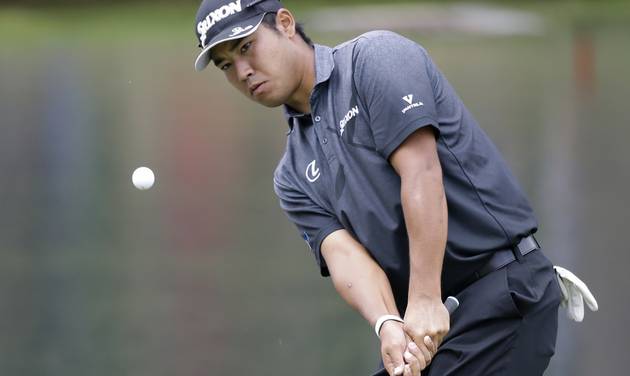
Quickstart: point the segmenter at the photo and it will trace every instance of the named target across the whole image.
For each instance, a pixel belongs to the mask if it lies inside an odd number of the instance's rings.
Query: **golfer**
[[[478,375],[542,375],[554,351],[557,329],[557,311],[562,295],[552,266],[534,237],[538,225],[528,200],[494,144],[490,141],[422,46],[391,31],[372,31],[333,48],[312,43],[290,12],[276,0],[204,0],[197,14],[195,29],[201,50],[195,64],[198,71],[212,63],[241,94],[266,107],[283,107],[288,124],[287,147],[274,175],[274,184],[281,206],[310,247],[323,276],[330,276],[337,292],[375,328],[381,342],[382,364],[389,375],[473,376]],[[442,301],[452,294],[461,304],[450,318]]]

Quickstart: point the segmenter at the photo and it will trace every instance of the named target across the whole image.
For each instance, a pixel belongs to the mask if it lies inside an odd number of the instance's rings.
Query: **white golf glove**
[[[562,306],[567,308],[567,315],[572,321],[581,322],[584,316],[584,301],[591,311],[598,311],[598,306],[597,302],[585,283],[569,270],[558,266],[554,266],[559,284],[562,291],[563,299],[561,303]]]

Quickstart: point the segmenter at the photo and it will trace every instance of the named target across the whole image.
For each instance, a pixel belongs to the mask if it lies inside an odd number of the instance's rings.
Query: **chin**
[[[279,98],[263,98],[260,100],[254,100],[258,103],[264,106],[269,108],[273,108],[278,107],[284,104],[286,101]]]
[[[276,103],[277,102],[270,102],[268,103],[260,103],[264,106],[270,108],[275,108],[280,106],[284,104],[285,103],[280,102]]]

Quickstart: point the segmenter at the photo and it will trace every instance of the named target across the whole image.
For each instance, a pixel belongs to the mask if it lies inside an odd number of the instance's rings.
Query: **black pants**
[[[422,372],[422,376],[488,376],[492,375],[519,376],[533,376],[542,375],[554,353],[556,343],[558,308],[561,298],[561,292],[551,263],[541,251],[533,251],[520,261],[515,261],[503,268],[488,274],[467,287],[457,295],[460,305],[451,318],[451,329],[434,357],[430,366]]]

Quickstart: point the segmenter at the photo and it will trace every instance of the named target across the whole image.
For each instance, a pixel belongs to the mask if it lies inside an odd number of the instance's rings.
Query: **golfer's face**
[[[299,80],[293,79],[290,61],[290,55],[286,41],[282,34],[277,33],[262,24],[256,32],[246,38],[222,43],[214,47],[210,52],[215,65],[224,72],[230,83],[245,95],[254,101],[269,107],[274,107],[284,104],[299,85]]]

